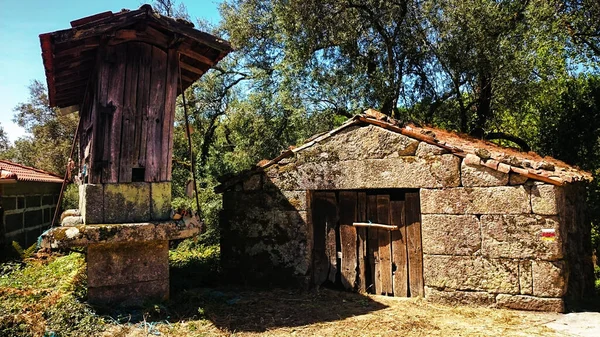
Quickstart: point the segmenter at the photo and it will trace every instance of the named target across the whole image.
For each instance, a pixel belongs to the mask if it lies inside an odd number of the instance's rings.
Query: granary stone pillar
[[[161,16],[148,5],[143,5],[140,9],[115,13],[105,12],[71,22],[72,28],[40,35],[43,57],[48,83],[50,105],[62,108],[75,106],[81,116],[78,130],[80,179],[79,194],[81,225],[54,228],[43,237],[43,246],[50,248],[85,246],[88,250],[88,299],[95,303],[137,304],[149,299],[167,299],[169,290],[168,241],[192,236],[200,232],[199,223],[171,220],[171,171],[175,106],[176,97],[228,53],[231,49],[228,43],[208,34],[195,30],[192,23]]]

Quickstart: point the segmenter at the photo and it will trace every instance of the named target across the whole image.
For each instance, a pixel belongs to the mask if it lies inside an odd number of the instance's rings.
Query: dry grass
[[[178,300],[181,309],[183,297],[188,299],[182,307],[189,307],[196,301],[196,316],[182,317],[174,322],[125,324],[108,326],[105,336],[145,336],[159,333],[165,336],[364,336],[559,336],[544,325],[555,319],[555,314],[460,306],[454,307],[429,303],[421,299],[404,299],[363,295],[324,289],[320,291],[299,292],[280,290],[262,291],[240,290],[218,291],[201,289],[181,294]]]

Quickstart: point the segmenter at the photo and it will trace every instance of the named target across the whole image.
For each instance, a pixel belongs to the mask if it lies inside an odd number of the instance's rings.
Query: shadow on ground
[[[196,316],[202,315],[214,323],[219,329],[231,331],[243,331],[262,332],[273,328],[302,326],[322,322],[341,320],[349,317],[367,314],[388,307],[359,294],[327,289],[307,291],[276,289],[265,290],[247,289],[198,289],[181,292],[172,299],[178,303],[178,307],[196,308]]]
[[[274,288],[265,289],[231,286],[220,286],[220,276],[216,266],[218,262],[208,259],[197,264],[189,263],[182,267],[171,268],[171,299],[161,303],[150,302],[139,308],[117,308],[95,307],[96,311],[113,323],[140,325],[183,322],[201,320],[210,320],[220,331],[241,332],[263,332],[271,329],[302,326],[323,322],[331,322],[354,316],[359,316],[387,308],[385,304],[380,303],[360,294],[326,288],[306,290]]]

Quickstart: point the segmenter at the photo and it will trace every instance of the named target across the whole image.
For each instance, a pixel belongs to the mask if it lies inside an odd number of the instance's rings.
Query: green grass
[[[92,309],[83,302],[86,291],[85,263],[84,256],[79,253],[72,253],[65,256],[54,255],[50,256],[46,255],[35,258],[27,259],[23,262],[13,262],[0,265],[0,336],[37,336],[50,335],[54,333],[58,336],[87,336],[96,334],[102,331],[104,326],[104,320],[96,315]]]
[[[67,255],[53,254],[35,254],[30,258],[25,258],[21,261],[0,264],[0,337],[9,336],[91,336],[100,334],[108,327],[118,322],[127,324],[138,316],[138,321],[163,321],[168,320],[175,322],[180,318],[199,315],[197,301],[201,301],[195,291],[188,292],[189,289],[216,284],[219,277],[219,258],[220,254],[218,245],[209,245],[193,239],[189,239],[182,242],[169,253],[171,269],[172,300],[165,303],[149,303],[144,307],[126,313],[115,310],[98,315],[93,308],[86,304],[87,288],[85,256],[81,253],[74,252]]]

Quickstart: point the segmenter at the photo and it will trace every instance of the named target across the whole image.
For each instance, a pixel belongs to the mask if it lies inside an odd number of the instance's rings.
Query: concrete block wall
[[[10,245],[12,241],[16,241],[24,248],[28,247],[37,242],[37,238],[50,226],[58,200],[58,196],[60,192],[60,184],[49,183],[17,182],[18,183],[0,185],[0,190],[1,204],[4,211],[2,220],[4,237],[4,241],[6,245]]]

